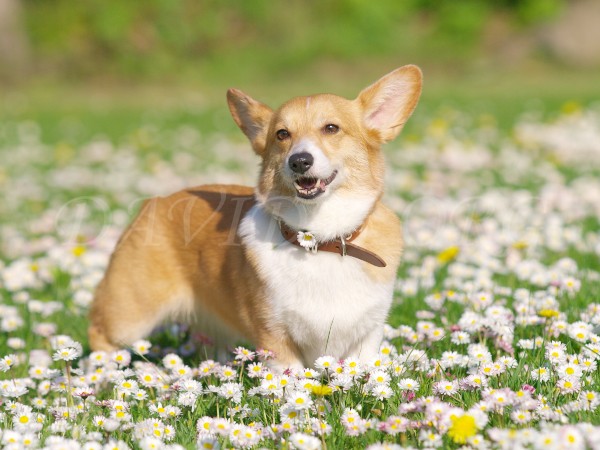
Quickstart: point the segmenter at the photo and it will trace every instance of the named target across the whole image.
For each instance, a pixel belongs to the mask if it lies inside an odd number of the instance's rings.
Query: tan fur
[[[126,346],[147,335],[164,320],[181,319],[193,323],[199,320],[198,314],[207,314],[218,319],[232,333],[248,339],[258,347],[275,351],[280,365],[292,364],[302,359],[300,351],[283,326],[278,326],[265,296],[265,286],[258,274],[261,261],[241,244],[237,231],[240,221],[257,200],[276,215],[278,197],[295,198],[294,186],[283,176],[281,169],[293,141],[276,140],[276,131],[286,127],[294,137],[308,137],[320,147],[329,159],[344,166],[347,177],[337,189],[350,195],[359,194],[376,199],[361,233],[354,243],[380,255],[388,263],[386,268],[378,268],[362,262],[363,268],[374,282],[389,282],[395,278],[402,249],[401,228],[397,216],[379,201],[383,191],[384,163],[379,147],[381,143],[395,137],[414,108],[420,92],[420,71],[413,66],[407,66],[391,73],[363,91],[355,101],[327,94],[294,98],[275,111],[237,90],[228,91],[228,101],[234,119],[248,137],[254,149],[263,158],[255,199],[253,188],[232,185],[212,185],[190,188],[165,197],[148,200],[118,243],[104,278],[97,289],[90,315],[89,339],[93,350],[108,350]],[[398,94],[389,77],[412,81],[402,106],[390,128],[381,128],[380,114],[391,114],[379,106],[388,107],[388,96]],[[339,123],[342,132],[334,135],[323,134],[322,128],[327,123]]]

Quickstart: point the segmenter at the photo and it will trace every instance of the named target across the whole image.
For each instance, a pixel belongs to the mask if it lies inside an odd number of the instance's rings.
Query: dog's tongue
[[[315,178],[312,178],[305,177],[298,179],[297,182],[300,187],[304,189],[310,189],[314,188],[319,180]]]

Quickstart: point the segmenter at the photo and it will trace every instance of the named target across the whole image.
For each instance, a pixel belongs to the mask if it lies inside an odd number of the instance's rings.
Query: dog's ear
[[[363,111],[363,119],[367,128],[377,130],[383,142],[389,141],[395,138],[400,132],[416,106],[421,92],[422,82],[422,72],[417,66],[408,65],[399,68],[389,73],[362,91],[356,99]]]
[[[269,123],[273,112],[270,108],[262,103],[255,100],[241,91],[236,89],[228,89],[227,96],[228,103],[233,119],[250,141],[255,152],[260,155],[264,153]]]

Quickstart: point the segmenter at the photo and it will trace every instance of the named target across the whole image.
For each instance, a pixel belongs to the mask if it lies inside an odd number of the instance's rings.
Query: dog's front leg
[[[351,349],[348,356],[351,357],[358,358],[362,364],[370,363],[378,357],[381,343],[383,339],[383,324],[376,327]]]
[[[274,359],[267,361],[267,366],[275,371],[281,373],[289,369],[296,373],[300,373],[304,369],[304,365],[301,351],[298,347],[285,332],[278,332],[276,333],[269,333],[261,337],[259,341],[259,347],[274,353]]]

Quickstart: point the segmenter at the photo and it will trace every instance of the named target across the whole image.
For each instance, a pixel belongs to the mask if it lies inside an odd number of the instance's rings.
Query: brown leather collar
[[[344,239],[338,237],[334,240],[320,243],[318,243],[313,251],[322,251],[336,253],[342,256],[350,256],[361,260],[378,267],[386,267],[385,261],[376,254],[370,251],[351,243],[362,232],[362,227]],[[299,247],[303,247],[298,241],[298,231],[293,230],[284,223],[280,221],[279,225],[283,237],[290,243]]]

